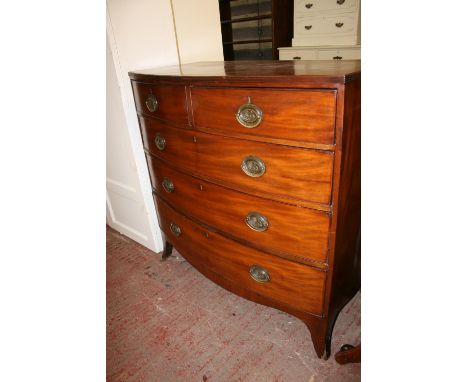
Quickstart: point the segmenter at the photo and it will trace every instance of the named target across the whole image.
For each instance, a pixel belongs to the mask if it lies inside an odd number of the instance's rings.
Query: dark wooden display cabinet
[[[290,47],[293,35],[293,0],[219,0],[224,59],[225,61],[240,60],[270,60],[279,58],[278,47]]]

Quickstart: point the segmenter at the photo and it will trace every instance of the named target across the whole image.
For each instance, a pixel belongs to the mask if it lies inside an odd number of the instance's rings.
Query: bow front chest
[[[160,225],[165,241],[164,258],[170,255],[173,247],[200,272],[215,283],[247,299],[285,311],[301,319],[308,327],[318,356],[328,358],[333,326],[339,312],[358,290],[360,279],[360,61],[234,61],[191,64],[129,73]]]

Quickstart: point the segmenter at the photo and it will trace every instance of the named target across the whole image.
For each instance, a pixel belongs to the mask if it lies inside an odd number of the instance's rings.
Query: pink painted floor
[[[334,331],[332,346],[332,355],[328,361],[317,360],[307,328],[301,321],[283,312],[251,302],[232,294],[208,280],[198,272],[176,252],[165,262],[160,262],[160,256],[111,229],[107,227],[107,381],[190,382],[200,381],[223,382],[239,381],[248,382],[261,382],[284,381],[293,382],[328,381],[351,382],[360,380],[360,364],[338,365],[332,356],[343,343],[356,344],[360,342],[360,293],[344,309],[338,318]]]

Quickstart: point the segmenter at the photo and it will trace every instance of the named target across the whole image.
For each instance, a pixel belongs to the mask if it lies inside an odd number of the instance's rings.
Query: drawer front
[[[280,50],[279,52],[280,56],[280,60],[317,60],[317,50],[315,49],[289,49],[285,50]]]
[[[325,273],[316,269],[261,252],[233,241],[201,227],[188,218],[178,213],[159,198],[156,197],[158,209],[159,223],[161,228],[169,240],[184,257],[197,268],[207,268],[225,278],[270,299],[284,303],[300,310],[315,314],[321,314],[323,310],[323,296]]]
[[[192,88],[191,93],[194,123],[195,127],[215,129],[227,133],[238,133],[247,135],[281,139],[291,141],[300,141],[328,144],[332,144],[334,140],[335,112],[336,104],[336,92],[332,90],[278,90],[215,88]]]
[[[296,17],[301,17],[305,16],[314,15],[320,12],[352,12],[357,10],[358,0],[296,0],[294,5],[294,9]]]
[[[330,204],[333,160],[333,152],[297,148],[218,136],[197,131],[180,129],[167,126],[157,121],[140,118],[144,148],[154,155],[176,166],[187,170],[205,178],[220,182],[230,187],[259,196],[263,196],[275,199],[288,199],[326,204]],[[157,140],[164,143],[163,147],[157,148]]]
[[[330,219],[328,213],[293,206],[268,200],[239,192],[207,182],[179,172],[156,159],[148,156],[149,169],[153,186],[164,199],[189,215],[203,222],[233,235],[243,240],[247,240],[265,249],[297,255],[304,258],[322,262],[326,261],[328,245],[328,232]]]
[[[298,19],[294,27],[294,35],[303,37],[321,35],[332,34],[337,36],[356,33],[357,29],[357,15],[349,14],[344,14],[342,15],[335,15],[327,17],[319,17]]]
[[[184,86],[152,85],[132,81],[133,92],[135,99],[136,107],[138,112],[165,120],[178,125],[188,125],[188,115],[186,91]]]
[[[141,133],[145,150],[158,157],[175,165],[186,169],[190,171],[195,171],[196,151],[196,145],[194,141],[194,135],[191,131],[168,126],[156,120],[140,117],[139,118]]]
[[[209,134],[197,133],[197,172],[206,177],[220,180],[226,184],[255,195],[276,199],[276,197],[307,201],[325,204],[330,204],[333,160],[333,153],[308,149],[304,149],[231,138],[224,138]]]
[[[345,49],[340,49],[334,50],[328,49],[318,50],[318,60],[351,60],[360,59],[360,48],[347,48]]]

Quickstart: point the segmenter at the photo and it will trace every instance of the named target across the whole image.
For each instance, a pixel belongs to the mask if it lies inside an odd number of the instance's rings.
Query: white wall
[[[218,0],[200,0],[196,1],[178,0],[172,0],[174,11],[176,31],[180,55],[181,64],[200,61],[223,61],[223,55],[221,31]]]
[[[150,182],[141,140],[128,73],[133,70],[176,64],[180,63],[214,60],[222,61],[223,57],[218,5],[218,0],[200,0],[194,1],[172,0],[107,0],[107,33],[109,49],[107,69],[108,73],[107,162],[107,220],[109,225],[128,236],[155,251],[160,251],[163,247],[152,196]]]
[[[126,235],[150,248],[156,248],[154,233],[152,232],[139,178],[129,132],[126,121],[121,94],[108,39],[106,38],[106,133],[106,207],[107,214],[106,219],[108,224]]]

